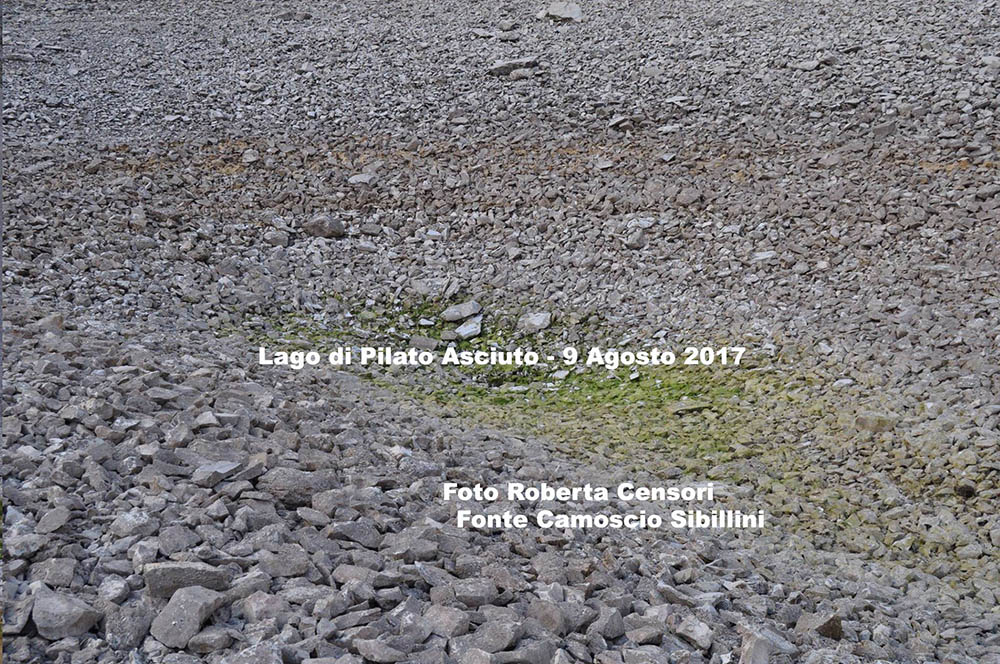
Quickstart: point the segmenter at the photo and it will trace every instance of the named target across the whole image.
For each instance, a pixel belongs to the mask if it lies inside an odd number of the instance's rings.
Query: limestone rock
[[[161,562],[144,565],[143,574],[147,587],[151,595],[170,598],[177,589],[192,586],[198,586],[218,591],[227,589],[232,579],[232,574],[229,570],[198,562]]]
[[[174,593],[168,603],[152,622],[150,633],[163,644],[172,648],[185,648],[192,637],[198,633],[205,622],[222,604],[224,596],[216,591],[198,586],[182,587]]]
[[[35,595],[32,613],[32,619],[40,635],[48,640],[55,641],[68,637],[80,636],[91,630],[103,616],[99,611],[80,599],[47,590],[43,590]]]
[[[536,333],[547,328],[551,325],[552,317],[551,312],[536,312],[524,314],[518,321],[517,325],[518,329],[526,333],[531,334]]]
[[[304,232],[310,235],[323,238],[340,238],[347,234],[344,224],[339,218],[326,214],[318,214],[302,224],[302,228]]]
[[[583,12],[579,4],[572,2],[552,2],[545,11],[546,16],[554,19],[566,21],[580,21],[583,17]]]
[[[796,632],[803,633],[814,632],[827,638],[839,640],[843,635],[842,625],[840,616],[835,613],[822,613],[820,614],[803,614],[799,619],[795,627]]]
[[[476,300],[471,300],[448,307],[440,314],[441,319],[448,322],[457,322],[478,314],[482,311],[482,307]]]

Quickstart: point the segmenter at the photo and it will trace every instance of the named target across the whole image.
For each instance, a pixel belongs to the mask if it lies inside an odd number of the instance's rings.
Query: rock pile
[[[166,334],[155,325],[133,328],[68,318],[61,329],[19,339],[10,347],[6,397],[19,396],[5,411],[5,427],[15,438],[7,465],[7,657],[12,661],[77,661],[242,662],[771,662],[927,661],[937,653],[959,653],[939,628],[948,618],[933,606],[947,586],[934,575],[881,570],[858,556],[783,550],[781,532],[722,537],[661,531],[551,531],[534,528],[491,533],[454,527],[454,510],[464,505],[441,502],[443,481],[499,486],[516,479],[557,477],[562,484],[608,483],[614,469],[582,466],[551,456],[540,443],[500,432],[457,427],[343,373],[298,374],[275,385],[273,374],[240,363],[241,346],[198,331]],[[996,615],[967,616],[961,646],[984,662],[1000,659],[998,645],[970,646],[997,629]],[[502,500],[489,509],[518,509]],[[190,352],[174,352],[180,339]]]

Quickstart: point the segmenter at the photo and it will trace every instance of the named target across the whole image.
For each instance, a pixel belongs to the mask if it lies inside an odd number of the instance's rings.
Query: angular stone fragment
[[[769,664],[771,651],[771,647],[769,642],[758,635],[752,633],[748,633],[744,635],[741,645],[739,664]]]
[[[338,483],[334,472],[325,470],[317,471],[304,471],[290,468],[280,467],[268,471],[258,479],[258,487],[263,491],[270,493],[283,503],[294,507],[310,505],[315,494],[334,488]]]
[[[470,620],[466,612],[456,608],[439,605],[433,605],[428,608],[423,617],[425,623],[432,633],[449,638],[463,635],[469,631]]]
[[[227,648],[231,645],[233,638],[227,629],[217,626],[209,626],[191,638],[187,645],[188,649],[195,653],[206,654]]]
[[[475,300],[470,300],[459,304],[450,306],[441,313],[442,320],[449,322],[456,322],[468,318],[481,312],[483,307]]]
[[[168,404],[181,396],[180,392],[166,388],[160,387],[153,387],[145,391],[145,396],[156,403],[160,405]]]
[[[794,626],[803,612],[802,607],[797,604],[786,604],[780,606],[775,613],[774,618],[779,625],[790,627]]]
[[[310,507],[303,506],[297,508],[296,511],[297,516],[305,522],[312,525],[320,527],[326,526],[330,524],[330,517],[323,513]]]
[[[647,624],[626,631],[626,636],[629,640],[638,645],[659,645],[663,636],[663,627],[658,625]]]
[[[298,544],[286,544],[281,546],[276,554],[266,550],[259,553],[261,569],[272,577],[294,577],[303,575],[308,572],[310,565],[308,554]]]
[[[624,664],[671,664],[671,659],[667,652],[661,650],[653,646],[641,646],[637,648],[626,648],[620,651],[621,662]],[[690,661],[702,661],[694,659]]]
[[[106,601],[117,604],[122,602],[129,596],[131,589],[127,582],[120,576],[112,574],[106,577],[101,583],[98,589],[98,595]]]
[[[344,630],[363,625],[369,624],[377,619],[381,613],[381,609],[365,609],[348,612],[334,618],[332,622],[333,626],[336,630]]]
[[[676,200],[677,204],[684,206],[688,206],[698,201],[701,197],[701,193],[699,190],[692,187],[688,187],[681,190],[677,195]]]
[[[342,237],[347,233],[343,222],[339,219],[326,214],[318,214],[303,224],[302,227],[304,232],[310,235],[323,238],[337,238]]]
[[[558,649],[554,655],[551,664],[573,664],[577,661],[567,651],[563,649]]]
[[[148,590],[152,595],[162,597],[170,597],[180,588],[195,586],[221,591],[227,589],[232,578],[232,574],[229,570],[198,562],[163,562],[159,563],[148,563],[143,568],[143,575]]]
[[[143,536],[147,536],[156,532],[160,526],[160,522],[142,510],[135,509],[120,515],[110,524],[109,529],[112,533],[120,537],[126,537],[136,535]]]
[[[331,538],[352,541],[370,549],[377,549],[381,543],[382,536],[371,519],[364,518],[352,522],[336,523],[330,526],[327,531]]]
[[[290,239],[289,234],[280,230],[273,229],[266,232],[263,237],[265,242],[272,246],[288,247]]]
[[[222,426],[216,414],[210,411],[206,411],[199,414],[194,420],[195,429],[199,430],[209,428]]]
[[[342,564],[333,570],[332,576],[337,583],[344,584],[354,580],[363,583],[372,584],[377,574],[374,570],[350,564]]]
[[[971,448],[968,448],[954,452],[948,458],[949,463],[956,468],[961,469],[976,465],[979,461],[979,456],[975,450]],[[975,493],[974,486],[972,493]]]
[[[36,594],[32,611],[32,619],[40,636],[52,641],[85,634],[104,616],[85,602],[77,598],[44,589]]]
[[[803,614],[796,623],[795,631],[801,634],[812,632],[816,633],[827,638],[838,640],[843,636],[842,624],[840,616],[836,613],[828,612],[830,613]]]
[[[590,625],[588,632],[595,632],[608,639],[615,639],[625,633],[625,627],[622,615],[618,609],[608,606],[602,606],[598,616]]]
[[[785,655],[795,655],[798,651],[797,647],[779,634],[765,627],[750,628],[745,626],[740,628],[742,639],[740,651],[740,664],[769,664],[771,653],[779,653]]]
[[[414,566],[421,577],[429,586],[434,587],[447,585],[455,581],[454,575],[434,565],[427,565],[417,561]]]
[[[152,622],[150,633],[163,644],[172,648],[185,648],[188,643],[200,630],[205,621],[222,605],[224,597],[221,593],[199,586],[182,587],[175,592],[168,603]]]
[[[551,640],[529,640],[525,639],[512,651],[494,654],[494,661],[498,664],[551,664],[556,647]]]
[[[647,242],[644,231],[642,229],[638,229],[625,237],[624,244],[628,249],[635,250],[640,249],[646,246]]]
[[[105,638],[112,649],[119,651],[127,651],[138,647],[143,641],[148,633],[154,616],[152,610],[144,604],[133,606],[125,606],[111,612],[105,618]]]
[[[399,662],[406,658],[406,654],[380,641],[373,639],[358,639],[354,644],[357,651],[365,660],[381,664]]]
[[[460,652],[454,660],[459,664],[497,664],[497,658],[492,654],[476,648],[470,648]]]
[[[497,588],[491,580],[484,578],[471,578],[454,581],[452,585],[456,599],[466,605],[473,608],[493,603],[496,599],[498,595]]]
[[[225,603],[228,603],[243,599],[258,591],[267,590],[270,586],[271,582],[271,578],[261,571],[255,570],[237,579],[233,584],[231,588],[224,593],[226,597]]]
[[[282,598],[266,592],[258,591],[243,600],[243,612],[245,617],[251,622],[258,622],[272,618],[276,618],[282,614],[290,611],[290,606],[288,602]]]
[[[165,441],[167,447],[173,449],[185,446],[193,440],[193,433],[190,427],[183,423],[181,423],[167,431]]]
[[[581,7],[575,2],[552,2],[545,11],[545,15],[550,18],[566,21],[580,21],[583,17],[583,13]]]
[[[374,183],[377,178],[377,175],[372,173],[360,173],[350,176],[348,179],[348,184],[355,185],[370,185]]]
[[[561,603],[560,608],[566,620],[567,631],[571,632],[576,631],[582,631],[598,616],[599,611],[592,607],[575,601]]]
[[[864,411],[857,414],[855,418],[855,424],[856,428],[876,433],[886,432],[890,430],[895,426],[897,419],[894,415],[886,413],[881,413],[870,411]]]
[[[713,634],[712,629],[705,623],[692,616],[688,616],[683,619],[674,631],[680,636],[703,651],[707,651],[711,647]]]
[[[33,596],[27,596],[15,601],[8,600],[4,603],[2,627],[4,637],[15,636],[21,634],[31,617],[34,601]]]
[[[32,327],[36,330],[41,331],[46,331],[55,332],[63,330],[65,325],[64,316],[60,313],[52,313],[36,321]]]
[[[31,566],[29,577],[31,581],[40,581],[51,587],[69,587],[73,581],[77,562],[75,558],[49,558]]]
[[[213,487],[217,484],[233,474],[242,467],[240,463],[228,461],[219,461],[198,467],[191,476],[192,481],[199,486],[209,488]]]
[[[533,68],[538,66],[538,61],[536,57],[526,57],[518,59],[505,61],[501,60],[495,61],[488,71],[491,75],[500,76],[506,76],[515,70]]]
[[[536,333],[547,328],[551,325],[552,316],[551,312],[536,312],[534,313],[526,313],[519,319],[517,325],[518,329],[529,334]]]
[[[883,139],[895,133],[897,129],[896,121],[891,120],[872,127],[872,136],[876,139]]]
[[[202,661],[198,657],[182,652],[173,652],[165,656],[162,661],[162,664],[202,664]]]
[[[29,558],[39,551],[50,540],[47,536],[35,534],[5,534],[3,541],[4,555],[13,558]]]
[[[774,258],[778,256],[778,252],[771,250],[767,251],[757,252],[751,256],[751,263],[765,262]]]
[[[157,539],[160,551],[165,556],[171,556],[176,553],[181,551],[185,551],[192,548],[201,541],[200,537],[189,528],[181,525],[175,525],[164,528],[160,531]]]
[[[69,521],[71,514],[70,510],[62,506],[57,506],[44,514],[39,520],[35,528],[35,532],[39,534],[48,534],[56,531]]]
[[[790,65],[791,68],[800,70],[805,71],[813,71],[817,69],[821,64],[819,60],[811,59],[812,60],[807,60],[795,62]]]
[[[439,343],[437,339],[421,335],[412,335],[410,338],[410,347],[420,350],[432,350],[436,349]]]
[[[544,628],[558,636],[563,636],[567,631],[567,623],[566,618],[562,610],[558,604],[554,602],[545,600],[532,600],[528,608],[528,616],[537,619]]]
[[[459,339],[465,340],[476,337],[480,334],[482,329],[481,325],[482,321],[482,316],[476,316],[467,320],[461,325],[455,329],[455,333]]]
[[[466,637],[474,647],[490,653],[495,653],[510,649],[517,644],[523,632],[519,624],[505,620],[489,620],[478,627],[474,633]]]

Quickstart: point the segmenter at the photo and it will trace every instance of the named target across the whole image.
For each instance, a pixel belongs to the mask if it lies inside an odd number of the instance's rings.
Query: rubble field
[[[118,0],[8,1],[3,6],[3,661],[66,664],[859,664],[1000,664],[1000,7],[997,2],[668,0],[464,3],[451,0],[122,2]],[[531,349],[538,365],[261,366],[260,353],[365,347],[472,352],[495,358]],[[668,515],[673,508],[766,513],[765,528],[735,529],[499,527],[505,513]],[[444,500],[444,486],[610,487],[609,500],[550,499]],[[563,350],[666,351],[697,361],[649,366],[568,366]],[[613,488],[628,481],[637,487],[713,487],[709,501],[625,502]],[[459,511],[490,515],[484,528],[458,528]]]

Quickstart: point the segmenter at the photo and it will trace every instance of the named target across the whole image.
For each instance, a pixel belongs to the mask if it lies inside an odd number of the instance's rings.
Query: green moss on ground
[[[742,390],[739,379],[721,370],[664,368],[642,369],[636,379],[605,374],[604,370],[589,369],[560,381],[526,375],[524,371],[508,371],[514,379],[496,386],[474,382],[452,383],[418,396],[438,407],[447,407],[458,415],[493,425],[545,437],[561,451],[576,457],[597,453],[625,463],[638,460],[645,464],[684,465],[692,459],[707,460],[717,463],[731,456],[734,428],[727,419],[740,410]]]
[[[673,474],[677,469],[707,475],[721,463],[756,453],[738,442],[738,433],[755,413],[752,406],[776,382],[766,373],[750,376],[745,372],[753,359],[746,357],[743,366],[668,366],[625,368],[610,372],[602,367],[586,367],[579,372],[559,361],[536,367],[501,365],[395,370],[378,367],[356,367],[362,375],[391,390],[408,395],[431,408],[486,425],[548,439],[556,450],[575,458],[603,457],[624,465]],[[438,338],[447,325],[437,318],[444,307],[463,298],[457,295],[446,302],[435,300],[408,301],[401,306],[353,317],[352,327],[327,328],[302,315],[286,315],[262,322],[245,333],[254,344],[278,345],[287,350],[324,349],[343,344],[385,344],[401,347],[410,333]],[[498,348],[554,346],[564,330],[558,322],[537,336],[526,337],[489,319],[480,337],[454,343],[459,351]],[[415,327],[421,317],[436,321],[434,327]],[[570,369],[569,375],[557,380],[552,374],[559,369]],[[569,317],[576,327],[594,324]],[[585,361],[582,344],[578,367]]]
[[[846,464],[859,473],[888,472],[874,455],[887,443],[868,439],[853,426],[854,404],[828,392],[819,376],[798,368],[809,365],[790,344],[775,358],[744,356],[742,366],[688,366],[620,368],[614,373],[597,366],[578,371],[557,361],[541,367],[494,366],[405,368],[353,367],[353,371],[385,388],[414,399],[442,415],[462,418],[472,423],[547,440],[556,453],[586,461],[609,461],[623,470],[643,470],[670,480],[683,474],[690,479],[704,478],[737,487],[818,548],[841,548],[879,558],[904,559],[929,571],[952,556],[929,546],[919,532],[891,532],[861,512],[880,500],[879,485],[842,484],[837,470]],[[350,308],[356,315],[331,326],[304,314],[283,315],[234,328],[254,343],[288,350],[327,349],[342,345],[385,345],[406,349],[410,334],[438,338],[456,325],[440,321],[440,312],[450,304],[469,298],[456,295],[447,301],[421,300],[381,309]],[[515,330],[516,313],[487,315],[480,337],[455,343],[458,350],[531,349],[558,357],[558,349],[574,343],[582,353],[591,346],[626,348],[611,339],[598,317],[567,312],[540,334],[526,336]],[[891,477],[912,501],[927,493],[921,477]],[[416,325],[422,317],[434,321],[433,327]],[[553,374],[562,368],[570,372],[560,380]],[[678,351],[686,344],[670,342],[671,350]]]

